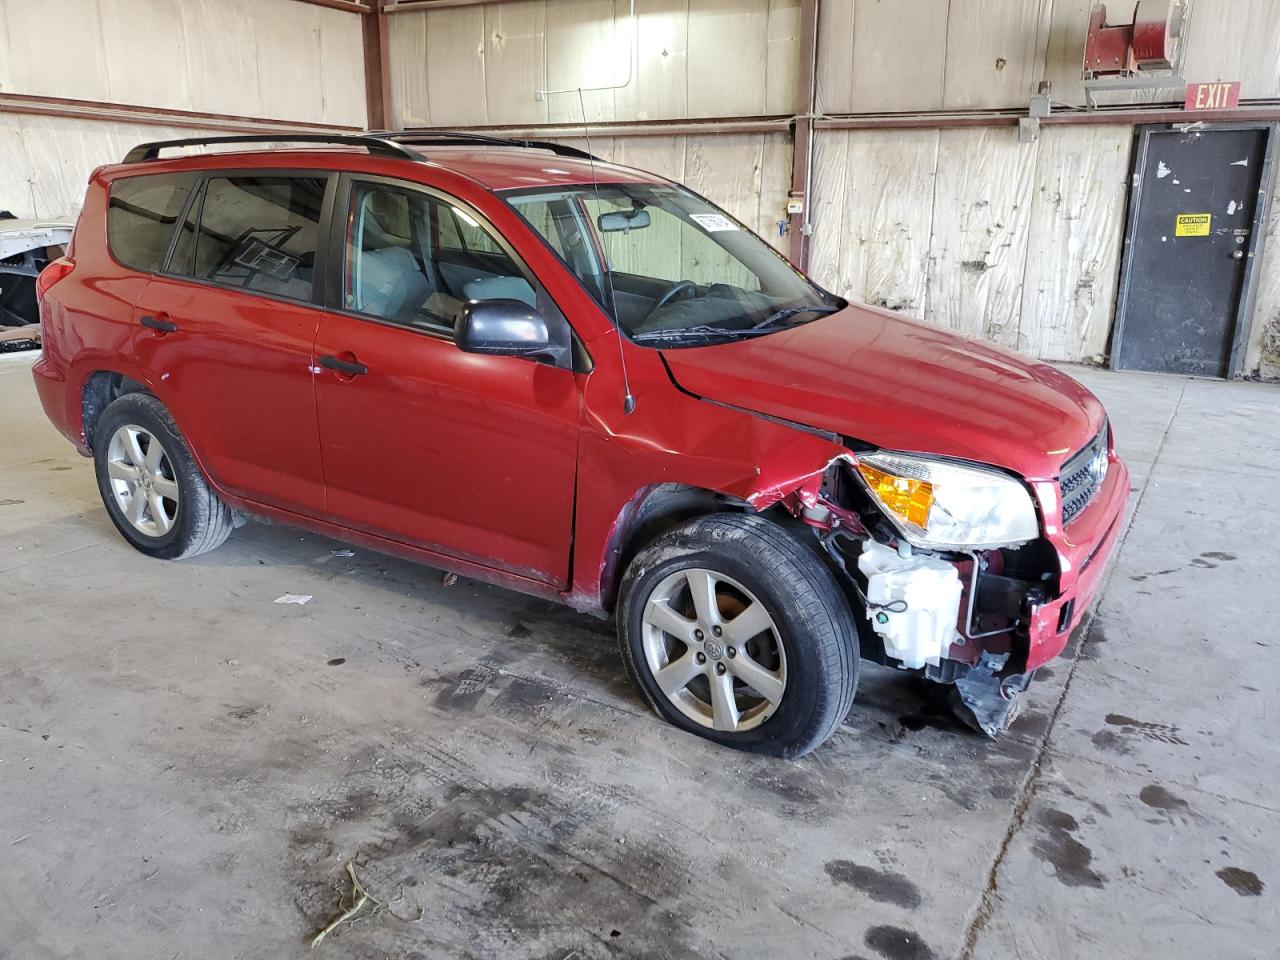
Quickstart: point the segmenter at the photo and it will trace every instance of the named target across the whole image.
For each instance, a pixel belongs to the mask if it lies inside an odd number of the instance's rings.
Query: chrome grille
[[[1059,488],[1062,505],[1062,519],[1064,526],[1071,523],[1088,505],[1101,487],[1108,467],[1108,428],[1105,420],[1102,428],[1090,443],[1069,458],[1064,464],[1059,475]]]

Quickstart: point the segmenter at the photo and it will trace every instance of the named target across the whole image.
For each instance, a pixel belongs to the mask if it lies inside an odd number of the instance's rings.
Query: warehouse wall
[[[850,297],[890,307],[1052,360],[1104,360],[1113,317],[1134,127],[1118,125],[1043,127],[1038,143],[1021,144],[1013,127],[821,130],[816,134],[809,217],[813,227],[809,269],[821,282]],[[509,2],[399,14],[391,18],[393,111],[404,126],[521,126],[582,122],[576,93],[535,100],[537,89],[625,84],[633,49],[636,76],[623,88],[584,94],[588,122],[789,117],[794,112],[799,60],[799,0],[637,0],[634,24],[627,0],[515,0]],[[1090,0],[821,0],[816,97],[819,115],[830,117],[1026,108],[1042,79],[1051,81],[1056,103],[1077,107],[1085,102],[1079,78]],[[669,137],[611,137],[606,127],[592,140],[595,153],[689,181],[785,250],[776,223],[786,215],[791,139],[784,134],[692,133]],[[1241,79],[1244,99],[1280,98],[1280,0],[1200,0],[1188,26],[1184,75],[1189,79]],[[1266,255],[1245,369],[1280,376],[1280,251],[1273,241]],[[1101,94],[1098,102],[1117,104],[1181,100],[1177,90]]]
[[[129,146],[145,140],[193,134],[179,123],[167,126],[24,114],[6,108],[6,95],[132,105],[160,111],[194,111],[239,117],[364,127],[366,114],[361,24],[358,14],[285,0],[0,0],[0,207],[21,216],[53,216],[76,212],[87,176],[95,166],[120,159]]]

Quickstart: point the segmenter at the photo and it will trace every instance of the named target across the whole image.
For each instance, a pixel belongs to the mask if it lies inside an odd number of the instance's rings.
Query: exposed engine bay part
[[[963,587],[955,567],[946,561],[920,553],[901,553],[869,539],[864,543],[857,566],[867,581],[865,614],[883,640],[886,654],[900,661],[906,669],[920,669],[929,664],[936,666],[949,650],[955,638]]]

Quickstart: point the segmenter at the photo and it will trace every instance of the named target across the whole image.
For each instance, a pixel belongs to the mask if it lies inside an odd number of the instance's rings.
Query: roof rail
[[[379,134],[323,134],[280,131],[279,132],[247,135],[228,135],[188,138],[142,143],[130,150],[124,158],[123,163],[136,163],[158,159],[160,151],[166,148],[233,143],[263,143],[276,142],[334,144],[366,147],[370,154],[419,161],[423,160],[420,155]]]
[[[547,150],[559,156],[569,157],[604,162],[599,158],[579,148],[549,141],[508,138],[462,131],[423,129],[409,129],[401,131],[380,131],[368,135],[396,143],[416,145],[485,145]]]

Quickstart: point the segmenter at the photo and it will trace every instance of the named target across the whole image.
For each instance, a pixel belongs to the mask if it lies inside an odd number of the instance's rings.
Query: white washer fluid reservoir
[[[890,610],[869,605],[866,615],[884,642],[887,654],[910,668],[920,668],[928,664],[937,665],[955,638],[963,587],[956,568],[944,560],[921,554],[904,558],[895,550],[872,540],[864,541],[857,567],[868,579],[867,598],[871,604],[891,606]]]

